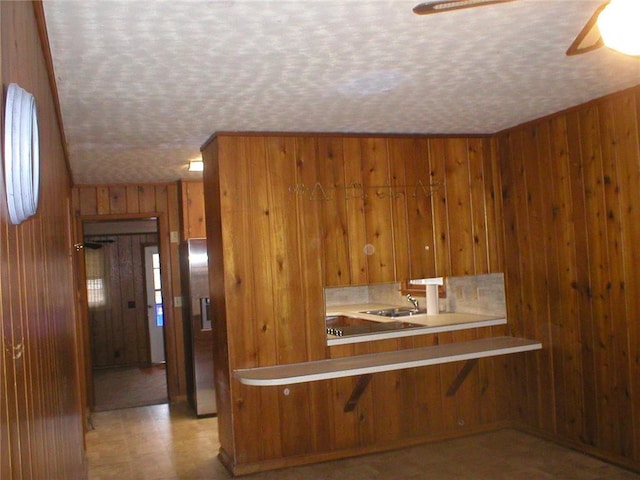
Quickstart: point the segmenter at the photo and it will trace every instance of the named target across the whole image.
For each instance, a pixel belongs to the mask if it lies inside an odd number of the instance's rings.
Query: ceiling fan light
[[[640,29],[638,25],[640,20],[640,1],[636,0],[612,0],[599,15],[597,24],[604,43],[608,47],[628,55],[636,56],[640,55]]]

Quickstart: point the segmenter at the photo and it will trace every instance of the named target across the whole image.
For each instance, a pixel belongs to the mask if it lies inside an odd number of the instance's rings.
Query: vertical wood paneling
[[[606,235],[605,246],[608,258],[607,271],[607,280],[604,286],[607,309],[602,331],[602,338],[607,337],[605,343],[610,361],[610,372],[606,379],[606,386],[601,401],[606,403],[611,414],[602,425],[603,444],[610,445],[614,451],[621,453],[625,442],[623,427],[620,423],[620,415],[624,414],[624,418],[629,418],[628,413],[624,407],[625,399],[621,396],[626,390],[626,379],[624,373],[627,367],[626,361],[620,362],[619,355],[626,356],[627,349],[618,350],[621,340],[620,335],[616,335],[616,327],[620,317],[624,318],[626,314],[623,295],[621,225],[620,199],[621,195],[616,155],[617,136],[615,131],[613,103],[607,101],[600,106],[600,137],[602,144],[602,162],[606,211],[605,231]],[[609,405],[614,405],[616,409],[610,409]]]
[[[268,305],[262,307],[263,295],[255,295],[254,274],[252,267],[252,255],[260,255],[260,244],[252,244],[250,224],[258,221],[249,201],[253,194],[252,178],[248,161],[248,151],[256,152],[256,163],[264,160],[264,145],[258,140],[254,143],[244,143],[238,138],[230,137],[217,140],[213,147],[219,146],[219,152],[208,154],[205,150],[204,155],[215,156],[218,163],[220,192],[221,228],[221,249],[224,255],[223,273],[224,277],[224,292],[211,291],[214,298],[222,295],[226,303],[225,310],[217,313],[219,320],[227,320],[222,330],[227,330],[227,337],[229,370],[242,367],[254,367],[259,365],[259,352],[256,336],[258,331],[268,325],[272,315]],[[240,462],[248,462],[255,458],[255,445],[259,444],[260,429],[255,428],[254,418],[260,407],[260,394],[257,390],[240,386],[238,382],[233,381],[228,394],[233,417],[222,421],[229,424],[232,431],[221,448]],[[208,221],[215,221],[211,213],[210,202],[206,202]],[[241,248],[228,248],[236,242],[242,242]],[[232,163],[218,161],[227,158],[234,158]],[[214,195],[218,193],[206,191],[206,195]],[[216,388],[225,387],[217,381]],[[261,268],[255,274],[263,275]],[[220,412],[226,403],[218,406]],[[226,412],[231,417],[231,409]],[[231,376],[228,370],[224,375]],[[230,337],[237,341],[229,341]]]
[[[368,256],[365,252],[365,245],[371,241],[367,237],[366,227],[365,196],[369,193],[364,187],[364,171],[362,145],[361,138],[344,138],[343,143],[343,154],[344,178],[342,185],[345,189],[343,194],[346,202],[346,220],[348,236],[348,251],[347,255],[350,275],[348,284],[366,284],[370,281],[370,277]]]
[[[475,426],[480,424],[480,420],[481,416],[480,411],[481,402],[479,401],[480,395],[480,369],[476,366],[471,370],[466,379],[460,386],[453,398],[456,405],[456,423],[459,428],[469,425]],[[467,329],[469,330],[453,331],[452,336],[452,342],[463,342],[477,339],[479,336],[477,329]],[[455,375],[450,382],[442,386],[448,389],[466,362],[457,362],[452,364]]]
[[[496,256],[495,248],[491,252],[490,238],[496,236],[491,234],[495,231],[495,222],[490,224],[488,218],[492,213],[493,202],[487,200],[492,196],[485,190],[491,187],[491,170],[485,173],[485,168],[491,164],[484,159],[490,159],[488,139],[468,139],[467,144],[467,153],[469,165],[469,188],[471,215],[471,233],[473,245],[473,264],[476,272],[482,272],[499,271],[491,269],[491,259]]]
[[[342,138],[323,137],[318,139],[317,161],[318,165],[317,176],[301,184],[311,189],[311,193],[302,197],[310,199],[305,204],[312,202],[319,204],[322,229],[322,252],[324,279],[325,284],[335,286],[346,285],[352,282],[349,260],[349,203],[345,199],[345,191],[339,188],[344,187],[345,178]],[[324,197],[329,195],[335,199],[331,202]]]
[[[332,394],[330,400],[332,401],[330,410],[332,413],[330,420],[333,433],[332,443],[329,449],[346,449],[358,444],[357,437],[359,408],[361,408],[361,404],[352,412],[345,414],[343,410],[353,390],[355,384],[354,379],[348,378],[342,378],[329,381]],[[351,355],[355,355],[355,347],[352,345],[346,345],[331,348],[331,358]]]
[[[138,186],[134,185],[126,185],[125,188],[126,201],[125,210],[128,213],[140,213],[140,201],[138,193]]]
[[[308,319],[304,326],[305,330],[307,360],[316,360],[325,358],[326,340],[324,316],[324,305],[321,250],[320,202],[309,202],[297,195],[296,200],[296,211],[298,238],[298,250],[300,257],[300,267],[299,278],[301,299],[299,301],[303,309],[301,315]],[[301,417],[301,425],[294,426],[297,430],[292,433],[285,432],[283,450],[286,454],[302,454],[306,451],[326,451],[331,443],[330,423],[325,420],[330,416],[330,404],[327,400],[328,389],[315,382],[306,386],[306,404],[304,410],[306,417]],[[318,167],[317,156],[317,140],[312,138],[296,138],[296,150],[294,159],[295,169],[295,182],[307,184],[317,178]],[[305,396],[299,399],[290,399],[285,411],[281,411],[281,415],[286,415],[286,412],[296,408],[294,400],[299,404],[305,401]]]
[[[504,267],[503,263],[504,257],[504,235],[494,233],[503,232],[504,227],[503,222],[504,216],[502,206],[502,184],[498,162],[497,140],[494,138],[485,140],[483,151],[483,158],[476,161],[482,161],[484,168],[484,184],[485,200],[484,211],[486,222],[486,230],[489,260],[489,271],[494,272],[504,272]]]
[[[386,139],[381,138],[361,139],[361,145],[363,184],[366,196],[364,203],[364,214],[366,238],[366,245],[372,246],[372,251],[367,253],[368,283],[389,282],[395,280],[395,274],[393,248],[393,227],[391,197],[391,192],[388,187],[390,179]]]
[[[255,278],[255,284],[258,289],[268,285],[273,294],[264,296],[269,305],[269,311],[264,313],[270,320],[269,328],[264,333],[264,340],[259,340],[260,356],[265,365],[274,361],[278,363],[282,355],[283,363],[287,363],[286,358],[290,353],[291,337],[290,323],[291,318],[290,291],[290,276],[288,270],[293,264],[297,265],[296,250],[290,251],[291,237],[297,232],[286,222],[281,190],[288,187],[285,177],[294,173],[291,165],[287,165],[286,159],[292,144],[279,136],[265,139],[260,165],[253,173],[251,183],[257,187],[252,193],[256,198],[260,198],[259,210],[263,218],[263,230],[253,232],[255,236],[264,235],[266,244],[254,263],[263,264],[266,279]],[[282,455],[283,443],[281,417],[282,412],[278,396],[278,388],[260,390],[261,410],[275,415],[274,422],[266,424],[262,434],[269,439],[262,447],[261,458],[276,458]],[[250,159],[258,156],[249,155]],[[288,252],[288,260],[284,260]],[[290,216],[289,220],[296,220]]]
[[[301,283],[301,259],[298,247],[299,235],[305,234],[297,228],[297,215],[292,219],[291,213],[290,186],[295,184],[296,151],[294,137],[279,137],[268,141],[269,201],[270,209],[272,213],[269,217],[271,225],[271,255],[275,255],[275,264],[272,273],[272,281],[275,289],[274,304],[277,321],[277,347],[279,363],[294,363],[308,359],[306,331],[306,323],[298,320],[305,317],[304,303],[300,300],[304,297],[302,290],[308,288]]]
[[[245,199],[248,215],[246,247],[252,254],[247,259],[246,269],[252,276],[252,286],[256,290],[272,283],[274,263],[271,254],[272,234],[270,220],[271,210],[277,208],[276,204],[271,206],[269,199],[268,178],[269,166],[267,162],[267,145],[263,139],[255,138],[246,142],[246,157],[244,161],[251,165],[247,167],[249,196]],[[255,306],[256,323],[258,327],[255,331],[255,339],[259,365],[268,365],[277,358],[277,329],[275,305],[276,299],[274,295],[251,295]],[[238,360],[244,363],[244,357],[239,356]],[[260,268],[252,268],[251,265],[260,265]]]
[[[109,189],[109,197],[110,201],[109,210],[112,214],[117,214],[126,213],[128,204],[126,194],[126,186],[114,186]]]
[[[506,419],[507,411],[494,405],[503,387],[504,375],[493,371],[504,368],[504,363],[486,361],[472,373],[455,397],[441,398],[463,365],[459,364],[376,374],[352,412],[343,412],[358,378],[347,378],[282,388],[258,388],[241,385],[232,377],[234,369],[376,352],[478,338],[478,331],[327,348],[324,330],[322,287],[404,279],[414,270],[425,276],[452,274],[452,266],[461,272],[488,273],[492,263],[498,264],[495,233],[488,228],[487,216],[496,224],[495,183],[490,144],[486,139],[417,139],[352,136],[262,135],[221,134],[204,147],[205,167],[205,205],[212,247],[221,249],[220,268],[224,269],[224,293],[219,283],[212,293],[226,339],[228,369],[217,376],[218,395],[223,397],[218,414],[223,429],[221,444],[227,464],[253,469],[281,459],[302,459],[314,454],[328,455],[343,451],[365,451],[378,445],[396,445],[437,435],[456,434]],[[439,197],[430,196],[432,183],[439,183]],[[371,256],[364,253],[367,242],[375,246]],[[455,262],[448,259],[453,247],[459,255]],[[454,248],[448,238],[459,233]],[[445,251],[445,261],[437,257],[438,250]],[[414,228],[419,237],[415,244],[412,238]],[[418,252],[414,263],[411,253],[414,247]]]
[[[401,382],[403,375],[403,371],[392,371],[378,374],[373,376],[370,387],[373,399],[372,404],[371,419],[374,431],[374,442],[382,444],[389,443],[407,433],[401,430],[402,409],[403,405]],[[368,353],[373,353],[397,350],[402,341],[391,339],[373,343],[368,349]]]
[[[150,355],[147,331],[147,315],[143,260],[144,246],[158,243],[157,234],[131,234],[125,235],[100,236],[96,237],[86,236],[85,241],[108,240],[114,243],[104,243],[101,250],[107,258],[106,264],[110,266],[108,302],[106,307],[90,308],[88,317],[91,331],[92,363],[94,367],[99,368],[126,365],[136,365],[145,366],[150,363]],[[129,302],[133,302],[133,306],[129,306]]]
[[[575,424],[576,430],[573,436],[588,444],[593,445],[596,437],[595,421],[588,419],[595,419],[597,410],[596,399],[594,346],[591,295],[589,287],[589,262],[578,261],[576,265],[576,283],[573,287],[577,291],[581,336],[580,340],[582,364],[579,369],[580,373],[583,404],[583,411],[579,412]],[[589,247],[587,217],[587,197],[585,185],[585,164],[579,160],[590,148],[583,149],[583,138],[589,138],[588,131],[582,131],[581,116],[578,112],[571,112],[567,118],[567,130],[569,151],[572,200],[574,207],[574,223],[576,247],[575,255],[577,259],[589,259]]]
[[[138,185],[137,188],[138,191],[139,205],[140,212],[152,212],[156,210],[156,206],[157,204],[155,196],[155,187],[152,185]]]
[[[446,164],[445,139],[429,139],[429,163],[431,184],[438,186],[431,197],[433,213],[434,243],[433,248],[433,252],[435,260],[435,276],[443,276],[446,274],[451,274],[451,254],[449,242],[449,228],[447,216],[447,189],[445,163]]]
[[[404,185],[408,185],[405,190],[407,227],[407,247],[409,273],[404,270],[402,260],[396,260],[398,271],[397,275],[398,279],[413,279],[435,277],[435,257],[433,219],[433,213],[430,193],[432,188],[429,167],[429,153],[427,139],[390,139],[390,161],[392,168],[401,168],[396,165],[402,165],[404,170]],[[399,238],[394,227],[394,242],[402,242],[402,238]],[[402,243],[396,245],[396,250],[402,249]],[[397,215],[403,215],[403,211],[398,211]]]
[[[391,202],[391,211],[392,225],[391,229],[393,246],[392,250],[394,257],[393,261],[395,266],[394,279],[424,278],[422,277],[411,277],[411,257],[412,253],[409,240],[411,236],[409,231],[408,208],[408,199],[410,189],[406,188],[407,181],[405,167],[408,161],[404,159],[402,153],[398,153],[399,147],[394,139],[387,139],[389,174],[388,183],[391,187],[389,191]],[[420,255],[419,251],[415,253]]]
[[[564,348],[560,351],[562,368],[554,368],[555,378],[562,370],[563,391],[563,405],[556,406],[557,414],[562,420],[556,426],[561,435],[578,439],[581,428],[579,416],[583,410],[582,375],[580,367],[582,363],[580,343],[581,342],[580,322],[564,322],[564,318],[576,318],[579,311],[579,302],[578,293],[575,287],[578,275],[577,271],[576,244],[574,218],[575,207],[572,198],[570,174],[571,175],[566,117],[550,120],[550,142],[552,161],[551,170],[555,185],[564,185],[566,188],[554,188],[554,219],[555,243],[552,248],[557,254],[557,262],[553,275],[558,279],[556,288],[550,287],[553,292],[551,309],[553,313],[552,320],[552,335],[560,337]],[[571,281],[560,281],[563,277]],[[563,407],[565,412],[559,412]]]
[[[639,404],[638,387],[639,357],[637,317],[638,301],[637,245],[640,240],[638,216],[640,168],[640,137],[638,117],[639,88],[636,88],[498,135],[497,144],[504,198],[505,264],[509,321],[512,331],[539,335],[546,349],[538,354],[540,364],[529,360],[523,365],[515,358],[511,363],[517,416],[526,423],[564,440],[593,446],[601,455],[640,464]],[[535,397],[538,408],[555,413],[555,422],[532,412],[532,401],[524,411],[521,399]],[[517,142],[512,140],[533,131],[538,133],[531,141]],[[539,386],[534,392],[527,387],[532,380]],[[535,249],[544,246],[544,256]],[[538,212],[542,213],[541,222],[537,221]]]
[[[593,392],[596,409],[586,419],[589,437],[594,445],[603,446],[602,423],[611,423],[605,419],[613,413],[602,395],[606,390],[605,384],[611,376],[607,370],[613,366],[607,356],[610,351],[607,347],[610,335],[602,331],[605,321],[608,317],[605,293],[601,286],[606,285],[608,262],[606,247],[606,234],[603,227],[606,216],[606,208],[604,190],[604,177],[602,167],[602,149],[599,130],[599,113],[597,107],[581,112],[582,142],[586,204],[585,210],[589,251],[588,262],[591,282],[584,286],[592,297],[592,324],[594,340],[593,350],[595,367],[594,386]]]
[[[559,252],[556,246],[556,237],[553,224],[555,220],[557,208],[546,208],[545,200],[554,198],[555,192],[554,183],[556,177],[548,173],[554,170],[556,159],[551,154],[549,126],[545,124],[531,127],[524,133],[525,157],[523,166],[527,181],[527,193],[529,213],[529,229],[531,233],[531,250],[527,253],[530,263],[523,273],[529,279],[529,294],[532,301],[528,304],[532,316],[552,317],[556,321],[563,319],[558,309],[557,301],[562,296],[554,295],[550,299],[550,294],[559,290],[558,278],[554,269],[549,270],[549,265],[557,265]],[[553,375],[553,362],[557,357],[552,349],[546,348],[530,360],[537,363],[537,370],[541,373],[535,382],[536,391],[546,388],[550,385],[563,383],[564,379]],[[530,395],[530,402],[535,402],[537,411],[542,412],[538,419],[543,428],[556,429],[556,407],[538,394]],[[525,334],[543,341],[545,345],[551,345],[552,341],[550,328],[539,325],[535,322],[528,322],[525,329]]]
[[[322,290],[324,284],[322,274],[322,250],[321,202],[309,202],[297,195],[296,200],[296,217],[298,221],[299,242],[298,251],[301,258],[300,263],[300,283],[303,287],[300,292],[303,297],[304,311],[309,320],[306,326],[307,352],[308,360],[317,360],[325,357],[326,339],[324,312],[324,296]],[[318,140],[313,138],[297,138],[295,159],[296,171],[296,183],[311,184],[317,179],[318,171],[322,168],[319,164],[317,150]]]
[[[10,480],[33,478],[84,478],[83,414],[77,365],[83,357],[76,342],[76,322],[72,291],[74,285],[72,272],[69,200],[71,189],[55,107],[38,30],[33,2],[1,2],[0,7],[1,57],[2,85],[17,83],[35,96],[39,116],[40,148],[40,202],[37,214],[19,225],[10,225],[5,202],[0,202],[0,340],[2,344],[0,371],[0,478]],[[4,182],[0,182],[0,196],[5,198]]]
[[[617,113],[614,118],[614,126],[617,136],[617,163],[620,175],[620,186],[624,194],[621,203],[621,209],[624,281],[623,285],[626,319],[640,319],[640,297],[632,292],[640,292],[640,279],[636,273],[634,266],[640,264],[640,254],[637,247],[640,236],[640,190],[638,186],[640,182],[640,94],[619,99],[614,108]],[[619,341],[626,341],[628,345],[619,345],[620,352],[624,352],[625,347],[629,349],[626,355],[628,364],[628,382],[625,391],[619,392],[630,404],[626,411],[631,411],[631,425],[638,425],[640,421],[640,351],[640,326],[637,321],[626,322],[616,318],[616,330],[627,329],[629,338],[619,337]],[[624,451],[625,455],[640,459],[640,428],[634,428],[630,433],[631,438],[627,438],[627,448],[633,448],[632,452]]]
[[[472,225],[470,173],[466,142],[455,139],[446,139],[444,149],[444,167],[446,187],[447,204],[448,245],[450,253],[451,271],[458,275],[470,275],[476,273],[470,269],[474,267],[473,229]]]
[[[97,214],[100,215],[110,214],[111,200],[109,192],[109,187],[105,186],[100,186],[95,189],[96,195]]]
[[[504,208],[503,222],[504,226],[505,245],[504,254],[506,299],[510,333],[516,336],[524,336],[523,327],[527,313],[524,308],[523,275],[521,264],[521,252],[518,234],[522,229],[520,224],[528,219],[528,214],[519,212],[525,212],[521,199],[524,191],[519,183],[522,176],[522,169],[519,155],[522,151],[522,147],[517,142],[520,132],[509,132],[498,139],[498,152],[502,182],[502,192],[503,204],[512,208]],[[523,420],[528,411],[524,405],[527,398],[526,356],[519,356],[511,359],[509,375],[511,390],[510,394],[512,402],[509,406],[511,415],[516,419]]]
[[[84,188],[80,187],[73,190],[79,192],[77,200],[79,208],[78,213],[80,215],[96,215],[98,211],[97,206],[97,192],[95,188]]]
[[[184,240],[190,238],[202,238],[206,237],[206,228],[204,208],[204,202],[203,181],[180,181],[181,213],[182,225],[181,238]]]

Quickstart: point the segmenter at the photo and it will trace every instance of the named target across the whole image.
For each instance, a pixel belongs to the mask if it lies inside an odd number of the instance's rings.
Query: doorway
[[[94,411],[102,411],[168,402],[166,367],[164,349],[164,320],[162,291],[160,277],[160,261],[158,227],[157,218],[145,219],[83,221],[83,240],[87,294],[87,313],[92,381],[87,382],[93,386]]]

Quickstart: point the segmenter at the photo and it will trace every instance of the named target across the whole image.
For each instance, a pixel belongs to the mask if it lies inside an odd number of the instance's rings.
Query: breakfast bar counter
[[[234,370],[234,376],[243,384],[257,386],[277,386],[353,376],[460,361],[475,359],[542,349],[541,343],[533,340],[504,336],[418,348],[406,349],[381,353],[369,354],[282,365]]]

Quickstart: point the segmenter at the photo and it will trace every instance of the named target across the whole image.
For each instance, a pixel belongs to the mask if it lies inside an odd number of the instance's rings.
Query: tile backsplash
[[[324,289],[325,295],[325,306],[330,307],[345,305],[365,304],[370,303],[369,298],[369,286],[355,286],[353,287],[329,287]]]
[[[501,273],[472,276],[454,277],[446,277],[445,282],[447,295],[446,300],[446,311],[451,312],[459,312],[477,314],[482,314],[504,316],[506,315],[506,305],[504,283],[504,275]]]
[[[504,277],[502,273],[471,276],[453,277],[445,277],[446,298],[440,300],[440,312],[458,312],[502,316],[506,316],[506,308],[504,284]],[[406,298],[400,293],[400,283],[386,283],[361,286],[337,287],[325,288],[325,307],[333,307],[343,305],[367,304],[371,303],[404,306],[408,304]],[[419,301],[422,306],[425,300],[421,297]]]
[[[325,288],[325,303],[327,307],[343,305],[368,304],[372,303],[394,305],[403,305],[408,302],[401,293],[399,283],[385,283],[381,284],[374,284],[362,286]]]
[[[368,304],[373,303],[403,306],[408,303],[406,298],[400,293],[400,283],[384,283],[380,284],[373,284],[362,286],[325,288],[325,303],[327,307],[343,305]]]

